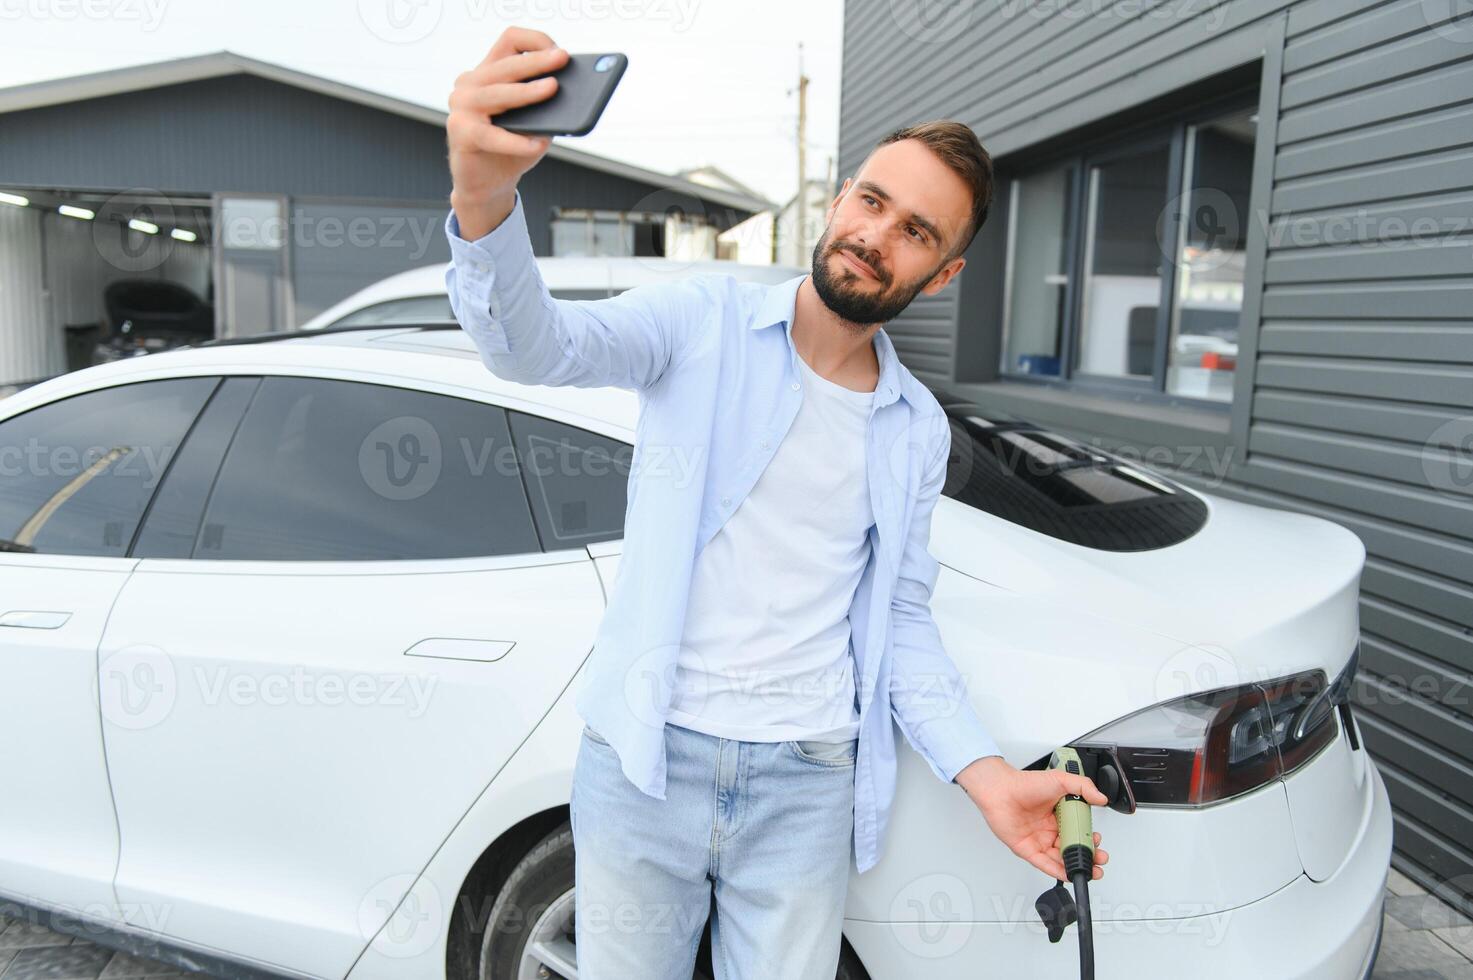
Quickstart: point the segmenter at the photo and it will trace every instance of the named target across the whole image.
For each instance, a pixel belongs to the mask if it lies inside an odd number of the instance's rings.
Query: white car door
[[[162,471],[218,379],[192,378],[116,386],[49,402],[0,421],[0,635],[0,743],[7,747],[0,801],[0,893],[102,919],[116,916],[112,877],[119,849],[99,721],[100,704],[124,714],[135,706],[98,682],[97,648],[115,600],[136,562],[126,554]]]
[[[591,649],[604,599],[585,541],[618,535],[624,512],[624,476],[578,479],[578,467],[530,473],[526,453],[552,423],[444,394],[338,379],[269,376],[260,381],[238,426],[224,419],[210,438],[181,453],[178,488],[167,482],[140,539],[140,563],[119,601],[102,643],[105,662],[149,665],[155,701],[144,723],[104,725],[123,841],[115,886],[124,903],[162,911],[164,937],[319,976],[344,976],[450,831],[558,697]],[[446,894],[422,913],[443,925],[457,896]]]

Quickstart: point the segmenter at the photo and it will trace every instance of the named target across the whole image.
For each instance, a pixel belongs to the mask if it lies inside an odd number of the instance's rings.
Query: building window
[[[1162,256],[1156,233],[1157,220],[1167,200],[1169,146],[1164,142],[1133,149],[1113,158],[1092,162],[1087,171],[1083,271],[1076,370],[1078,374],[1114,378],[1149,378],[1152,372],[1156,319],[1161,293]]]
[[[1033,375],[1059,376],[1061,368],[1061,342],[1064,323],[1068,260],[1066,250],[1070,224],[1072,167],[1062,166],[1013,180],[1009,227],[1010,246],[1006,289],[1008,314],[1003,368]],[[1026,221],[1018,221],[1019,214],[1026,216]]]
[[[1171,394],[1230,402],[1238,344],[1238,322],[1243,300],[1246,244],[1256,113],[1242,109],[1186,128],[1184,168],[1187,178],[1176,238],[1175,285],[1171,305],[1166,390]]]
[[[1013,176],[1009,193],[1008,246],[1001,373],[1103,390],[1153,391],[1165,398],[1227,403],[1231,400],[1243,290],[1245,242],[1257,115],[1254,107],[1239,105],[1175,121],[1126,141],[1094,145],[1077,156]]]
[[[561,257],[622,256],[662,256],[666,254],[666,216],[660,213],[626,212],[564,208],[554,208],[552,220],[552,255]]]

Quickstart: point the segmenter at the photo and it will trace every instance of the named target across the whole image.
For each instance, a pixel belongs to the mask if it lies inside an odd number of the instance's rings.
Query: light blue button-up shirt
[[[553,300],[537,271],[519,191],[511,214],[475,243],[462,239],[453,209],[445,224],[453,260],[445,276],[452,309],[491,372],[504,379],[530,385],[613,386],[638,391],[639,403],[621,562],[575,704],[578,714],[616,750],[625,776],[651,797],[665,798],[665,728],[695,557],[743,501],[787,433],[803,397],[792,331],[796,294],[804,275],[771,286],[711,273],[640,287],[600,300]],[[854,860],[860,874],[877,862],[896,785],[896,724],[937,777],[947,782],[977,758],[1002,754],[976,714],[959,671],[946,652],[928,604],[940,566],[928,551],[931,516],[943,486],[951,440],[949,423],[935,397],[901,364],[884,329],[872,336],[881,371],[868,423],[867,476],[875,522],[867,531],[871,551],[848,612],[860,726],[855,774]]]

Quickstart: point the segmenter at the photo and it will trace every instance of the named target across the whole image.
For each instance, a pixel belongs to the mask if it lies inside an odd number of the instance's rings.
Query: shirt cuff
[[[510,348],[501,320],[503,307],[508,301],[507,289],[534,282],[535,261],[526,224],[523,200],[519,188],[514,194],[514,209],[494,228],[473,242],[463,238],[455,209],[449,209],[444,226],[452,260],[445,273],[446,288],[456,319],[485,352],[508,353]]]
[[[462,237],[458,217],[453,208],[449,209],[445,226],[452,253],[468,255],[474,259],[489,261],[510,257],[509,247],[526,244],[525,251],[530,254],[530,240],[528,236],[522,197],[518,188],[514,193],[514,206],[501,223],[476,240],[468,241]]]

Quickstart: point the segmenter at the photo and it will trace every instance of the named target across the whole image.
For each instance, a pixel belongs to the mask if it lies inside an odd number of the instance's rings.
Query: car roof
[[[806,269],[783,265],[758,265],[725,260],[697,260],[685,261],[660,257],[538,257],[535,264],[549,290],[598,290],[619,291],[651,283],[678,281],[695,275],[726,274],[743,281],[778,283],[806,273]],[[330,324],[355,311],[392,300],[446,295],[446,273],[453,263],[446,262],[415,268],[386,277],[350,295],[302,324],[301,329],[315,329]]]

